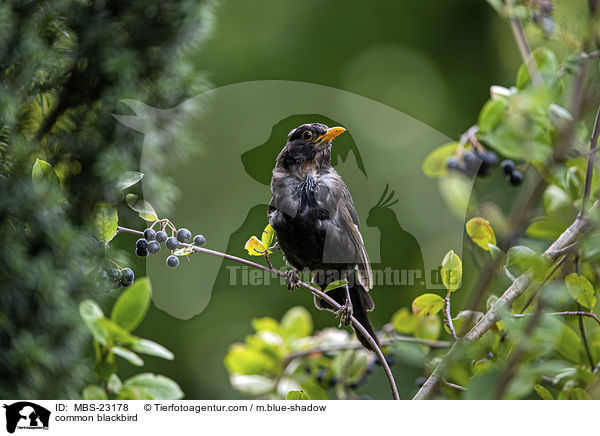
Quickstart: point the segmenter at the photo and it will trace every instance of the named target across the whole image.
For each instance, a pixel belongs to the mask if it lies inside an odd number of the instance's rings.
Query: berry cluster
[[[520,171],[516,169],[515,164],[512,160],[505,160],[501,162],[501,167],[507,179],[511,185],[516,186],[520,185],[523,180],[523,175]]]
[[[126,287],[130,286],[134,281],[134,275],[133,271],[129,268],[118,269],[116,268],[111,268],[107,271],[103,270],[101,274],[104,281],[110,283],[112,288],[115,289],[121,286]]]
[[[458,171],[470,177],[478,176],[481,177],[485,177],[491,174],[492,169],[498,164],[498,156],[494,151],[478,150],[472,151],[467,149],[462,155],[462,161],[456,156],[452,156],[447,159],[446,163],[447,169]]]
[[[469,177],[485,177],[490,175],[494,167],[496,167],[499,161],[498,156],[495,152],[481,149],[482,150],[467,150],[463,152],[461,157],[455,156],[449,157],[446,161],[446,166],[448,170],[461,172]],[[523,180],[523,174],[515,168],[515,163],[511,160],[503,160],[500,165],[510,184],[514,186],[520,185]]]
[[[172,251],[178,249],[181,242],[185,244],[192,242],[192,234],[188,229],[182,228],[178,230],[173,229],[172,234],[176,236],[168,236],[164,230],[156,231],[150,227],[143,232],[143,238],[136,240],[136,255],[140,257],[146,257],[150,254],[154,255],[159,253],[161,249],[161,243],[165,243],[168,249]],[[179,264],[179,258],[172,253],[166,258],[166,263],[169,267],[176,268]],[[193,238],[193,244],[197,246],[203,246],[206,241],[205,236],[198,235]]]

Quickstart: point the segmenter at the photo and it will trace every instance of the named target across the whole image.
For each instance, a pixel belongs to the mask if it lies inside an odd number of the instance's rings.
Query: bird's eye
[[[305,140],[310,140],[312,137],[312,132],[308,131],[304,131],[302,135],[302,138]]]

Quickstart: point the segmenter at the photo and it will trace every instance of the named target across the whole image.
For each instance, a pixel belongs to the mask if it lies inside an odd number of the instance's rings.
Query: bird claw
[[[298,286],[300,279],[297,271],[293,269],[289,269],[291,270],[287,270],[284,274],[284,279],[286,282],[287,289],[291,291],[295,291]]]
[[[339,327],[342,327],[342,325],[349,326],[352,324],[351,318],[353,314],[353,307],[350,301],[348,301],[336,311],[334,313],[335,317],[340,317]]]

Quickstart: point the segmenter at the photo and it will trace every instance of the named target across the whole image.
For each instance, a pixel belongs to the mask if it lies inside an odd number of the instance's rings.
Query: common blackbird
[[[374,303],[368,292],[372,287],[373,281],[370,264],[359,228],[359,220],[349,190],[338,173],[331,165],[331,141],[346,130],[341,127],[328,128],[325,124],[314,123],[301,125],[289,133],[286,145],[278,155],[271,182],[272,197],[268,209],[269,221],[277,233],[277,239],[288,264],[296,269],[287,274],[288,287],[294,288],[298,279],[297,270],[307,269],[313,273],[313,282],[323,289],[331,282],[342,279],[349,280],[347,285],[329,291],[328,295],[343,307],[335,312],[346,325],[350,325],[350,315],[354,316],[377,342],[377,337],[366,312],[374,310]],[[331,305],[315,296],[315,304],[318,309],[335,311]],[[365,348],[373,350],[365,337],[355,329],[358,338]]]

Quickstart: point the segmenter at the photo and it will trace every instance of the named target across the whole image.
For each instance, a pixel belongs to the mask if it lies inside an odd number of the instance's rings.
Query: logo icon
[[[2,405],[6,410],[6,428],[9,433],[14,433],[16,429],[48,429],[50,416],[51,412],[43,407],[31,402],[22,401],[7,405]]]

